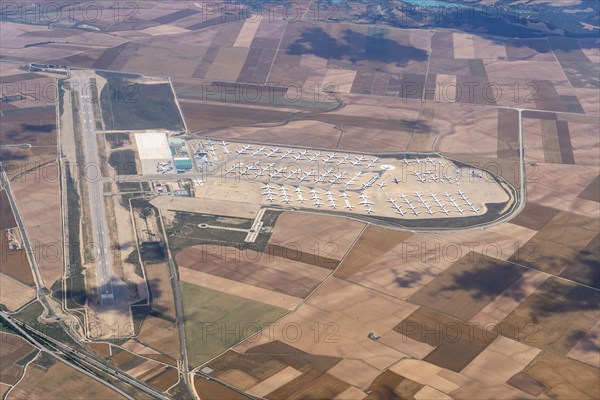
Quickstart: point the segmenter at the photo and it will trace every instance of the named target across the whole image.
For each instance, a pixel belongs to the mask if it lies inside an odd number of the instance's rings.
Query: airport
[[[149,135],[137,141],[143,145],[140,153],[148,154],[148,141],[155,138],[162,150],[153,151],[150,157],[140,155],[142,169],[149,180],[156,178],[160,182],[168,182],[175,175],[179,181],[184,178],[194,179],[190,197],[259,204],[264,207],[271,206],[289,209],[337,212],[402,219],[421,219],[458,218],[486,214],[488,203],[508,203],[512,200],[508,184],[493,178],[486,171],[459,163],[434,153],[422,155],[414,154],[374,155],[247,143],[209,139],[177,140],[178,145],[185,149],[184,154],[193,154],[194,164],[190,160],[186,169],[178,167],[173,171],[177,160],[170,157],[169,146],[174,138],[168,140],[163,132],[137,135]],[[163,189],[157,194],[166,194]],[[163,158],[157,157],[158,152]]]

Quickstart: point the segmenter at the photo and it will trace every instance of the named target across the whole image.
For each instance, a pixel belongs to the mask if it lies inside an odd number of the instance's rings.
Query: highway
[[[92,107],[93,103],[90,97],[80,93],[81,107],[83,119],[81,124],[82,128],[81,135],[86,168],[84,177],[87,181],[91,229],[96,252],[95,256],[97,285],[100,299],[100,307],[110,307],[115,305],[115,296],[113,284],[113,274],[108,235],[106,212],[104,204],[103,186],[100,174],[100,165],[99,153],[95,129],[95,121]],[[79,88],[88,87],[90,83],[81,79]],[[97,172],[98,176],[88,175],[89,171]]]
[[[165,400],[169,400],[170,397],[152,387],[125,373],[116,368],[105,364],[78,351],[71,348],[39,331],[34,332],[53,345],[57,350],[50,349],[46,346],[27,333],[16,320],[4,311],[0,310],[0,315],[27,340],[41,351],[60,360],[65,363],[116,391],[128,399],[133,399],[117,387],[90,373],[76,364],[69,361],[68,357],[76,359],[80,362],[87,364],[117,379],[133,386],[155,399]]]

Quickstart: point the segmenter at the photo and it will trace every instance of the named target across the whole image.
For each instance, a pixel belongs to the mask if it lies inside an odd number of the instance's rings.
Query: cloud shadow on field
[[[343,32],[343,41],[339,41],[320,28],[312,28],[304,31],[287,49],[287,55],[301,55],[310,54],[324,59],[345,60],[355,63],[362,61],[376,61],[388,63],[393,63],[397,66],[404,66],[410,61],[427,61],[428,53],[421,49],[403,45],[385,37],[385,31],[382,30],[371,35],[367,35],[348,29]]]

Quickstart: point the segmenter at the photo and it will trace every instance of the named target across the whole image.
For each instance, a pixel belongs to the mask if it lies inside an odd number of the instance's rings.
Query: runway
[[[103,184],[101,179],[99,153],[95,129],[95,122],[93,110],[93,101],[90,97],[80,93],[82,117],[82,141],[85,160],[83,178],[87,180],[89,199],[90,221],[92,225],[93,246],[95,250],[95,257],[97,273],[97,284],[101,307],[110,307],[115,305],[115,299],[113,283],[114,279],[113,275],[107,226],[103,190]],[[79,87],[85,87],[90,83],[81,79]]]

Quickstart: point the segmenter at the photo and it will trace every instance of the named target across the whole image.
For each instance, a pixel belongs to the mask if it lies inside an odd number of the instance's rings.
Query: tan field
[[[36,260],[46,287],[50,287],[56,280],[62,276],[62,244],[60,239],[62,234],[61,216],[59,212],[59,200],[57,170],[56,164],[51,164],[28,174],[12,184],[16,200],[31,242]]]
[[[259,397],[263,397],[267,395],[275,390],[288,383],[302,374],[303,373],[291,367],[286,367],[286,368],[267,379],[263,381],[257,385],[251,388],[247,392],[248,394]]]
[[[306,215],[284,211],[280,216],[274,229],[270,240],[270,244],[279,244],[288,247],[292,244],[301,251],[315,255],[339,260],[346,254],[365,226],[365,224],[347,219],[328,216]]]
[[[293,313],[280,320],[280,326],[290,323],[298,325],[303,333],[308,331],[310,324],[318,323],[324,329],[323,334],[317,341],[312,334],[302,334],[300,338],[293,343],[294,347],[313,354],[360,359],[381,371],[406,355],[370,340],[366,336],[370,331],[382,335],[391,330],[397,322],[415,310],[416,306],[343,281],[336,278],[330,278],[300,307]],[[280,329],[275,329],[273,335],[261,335],[259,340],[250,339],[235,348],[242,351],[273,340],[287,341]]]
[[[233,46],[236,47],[250,47],[251,43],[255,36],[263,16],[259,15],[251,18],[245,21],[243,26]]]
[[[327,372],[331,375],[358,388],[364,389],[368,388],[373,380],[378,376],[380,372],[379,370],[360,360],[344,359]]]
[[[597,323],[567,354],[568,357],[590,365],[596,368],[600,368],[600,323]]]
[[[36,292],[34,288],[27,286],[6,274],[0,272],[0,289],[0,302],[8,307],[8,309],[14,311],[36,298]]]
[[[113,399],[121,399],[122,397],[107,387],[83,374],[62,363],[58,362],[51,367],[47,371],[34,367],[28,368],[24,378],[19,383],[11,392],[10,399],[19,400],[36,400],[66,398],[76,398],[100,400]],[[60,385],[55,384],[60,381]]]
[[[23,366],[17,364],[18,361],[35,350],[29,343],[22,338],[16,335],[2,332],[0,335],[2,346],[0,346],[0,382],[7,385],[14,385],[19,381],[24,370]]]
[[[248,284],[241,283],[231,279],[227,279],[186,268],[180,266],[180,280],[186,282],[216,290],[223,291],[223,292],[267,304],[284,308],[290,310],[294,309],[303,299],[287,295]]]
[[[145,320],[141,330],[138,336],[139,340],[148,346],[156,350],[164,353],[176,359],[179,359],[179,342],[177,329],[176,325],[162,319],[148,315]]]
[[[558,209],[583,215],[590,218],[600,218],[600,213],[596,203],[577,198],[577,196],[597,175],[597,168],[582,166],[570,166],[566,170],[562,165],[548,164],[540,164],[536,171],[531,173],[528,183],[528,197],[529,201]],[[560,188],[560,195],[556,195],[557,188]]]
[[[176,315],[170,276],[168,267],[166,263],[146,263],[145,268],[146,276],[152,295],[152,308],[157,311],[173,317]]]

